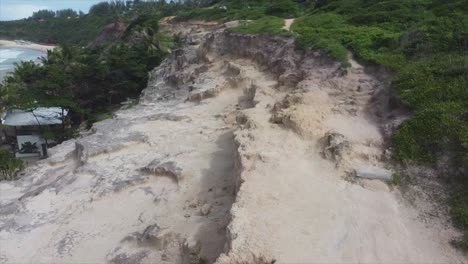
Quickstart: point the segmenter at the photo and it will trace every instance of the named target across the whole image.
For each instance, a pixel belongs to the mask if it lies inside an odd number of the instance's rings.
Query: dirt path
[[[292,19],[285,19],[285,26],[284,24],[283,29],[288,30],[286,31],[290,31],[290,28],[293,23],[294,23],[295,19],[294,18]]]

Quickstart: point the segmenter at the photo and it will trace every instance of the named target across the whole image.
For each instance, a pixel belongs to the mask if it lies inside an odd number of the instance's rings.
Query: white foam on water
[[[0,63],[2,63],[7,60],[10,59],[14,59],[19,58],[17,57],[25,52],[13,49],[0,49]]]

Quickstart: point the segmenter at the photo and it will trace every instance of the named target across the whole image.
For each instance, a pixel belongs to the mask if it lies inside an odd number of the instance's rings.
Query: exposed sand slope
[[[388,74],[374,69],[366,69],[352,59],[352,68],[343,73],[336,64],[328,62],[320,54],[311,54],[305,57],[297,57],[288,41],[228,34],[215,37],[210,47],[225,54],[252,58],[266,71],[274,72],[273,79],[256,78],[255,106],[242,111],[242,124],[235,134],[240,158],[240,174],[242,184],[232,209],[232,220],[229,226],[231,241],[230,250],[218,259],[217,263],[231,263],[237,261],[251,260],[252,255],[262,255],[282,263],[466,263],[466,258],[450,246],[449,240],[458,233],[446,227],[444,220],[434,219],[423,221],[419,218],[419,212],[381,181],[357,179],[352,176],[355,168],[389,168],[384,159],[384,144],[378,117],[386,107],[385,98],[390,85]],[[325,155],[327,133],[334,133],[342,136],[348,147],[336,152],[337,157],[327,160]],[[283,47],[274,51],[274,46]]]
[[[228,228],[233,238],[230,253],[220,258],[218,263],[230,263],[235,260],[249,259],[252,255],[263,255],[282,263],[455,263],[467,261],[449,245],[450,233],[443,230],[443,225],[436,224],[427,226],[416,218],[419,213],[409,207],[383,183],[378,181],[362,181],[357,184],[345,181],[346,171],[325,160],[319,154],[322,148],[312,136],[307,140],[288,129],[269,123],[270,115],[267,105],[275,102],[276,94],[267,83],[259,82],[255,99],[259,103],[252,109],[244,110],[249,126],[236,133],[242,164],[242,184],[232,211],[233,220]],[[380,144],[381,138],[374,124],[359,114],[355,116],[339,113],[315,112],[297,105],[292,116],[305,116],[299,120],[302,125],[309,120],[316,119],[321,121],[313,121],[312,125],[322,122],[322,127],[317,130],[332,131],[346,135],[355,146],[347,162],[355,164],[377,165],[374,146]],[[325,102],[315,102],[311,96],[311,101],[302,101],[307,105],[311,103],[312,108],[319,106]],[[317,133],[316,127],[304,125],[305,129],[312,129],[310,135]],[[316,95],[321,93],[313,90],[306,92]]]
[[[262,255],[283,263],[466,263],[466,259],[447,243],[456,232],[435,220],[420,222],[418,212],[383,182],[357,179],[350,175],[357,166],[387,168],[382,156],[384,141],[375,113],[382,110],[375,97],[384,96],[390,82],[384,73],[367,69],[353,61],[351,69],[346,72],[336,63],[319,54],[297,54],[291,39],[250,36],[218,32],[206,35],[202,25],[176,26],[179,30],[191,33],[184,48],[174,51],[171,57],[151,73],[148,88],[143,92],[140,105],[130,109],[118,111],[113,119],[96,123],[92,130],[78,139],[66,142],[52,150],[51,157],[28,169],[20,181],[0,183],[0,263],[200,263],[201,258],[210,263],[233,263]],[[339,134],[347,144],[329,155],[324,141],[328,132]]]
[[[28,169],[20,181],[0,183],[1,192],[0,229],[0,259],[6,263],[103,263],[107,261],[118,263],[187,263],[192,256],[196,258],[200,256],[212,263],[222,251],[225,243],[225,228],[229,219],[229,210],[235,195],[234,159],[235,150],[232,125],[227,125],[223,117],[236,109],[242,89],[230,89],[224,76],[199,76],[200,87],[228,87],[215,98],[202,102],[184,102],[188,95],[166,102],[142,104],[131,109],[117,112],[114,119],[97,123],[89,134],[77,140],[67,142],[53,149],[51,157]],[[221,72],[225,62],[221,61],[208,65],[209,72]]]

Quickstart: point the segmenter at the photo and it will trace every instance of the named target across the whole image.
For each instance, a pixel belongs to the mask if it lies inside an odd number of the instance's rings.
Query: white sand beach
[[[9,40],[0,40],[0,47],[20,48],[24,48],[36,50],[45,52],[48,50],[54,49],[55,47],[56,46],[43,45],[25,41],[17,40],[13,41]]]

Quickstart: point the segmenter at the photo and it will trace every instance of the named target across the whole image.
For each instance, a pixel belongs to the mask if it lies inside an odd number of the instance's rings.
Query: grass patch
[[[285,26],[284,25],[284,19],[277,17],[268,16],[251,22],[247,22],[240,26],[235,28],[230,29],[231,32],[243,33],[254,34],[286,34],[289,32],[281,27]]]
[[[241,0],[243,1],[224,0],[210,7],[196,7],[186,11],[181,12],[176,16],[176,21],[200,20],[215,21],[219,21],[223,22],[237,20],[255,20],[260,19],[266,16],[273,16],[283,18],[294,18],[299,16],[303,13],[304,7],[310,5],[306,2],[300,3],[298,1],[288,0],[270,1],[272,0]]]
[[[395,173],[392,175],[392,179],[391,184],[394,185],[400,185],[402,182],[402,177],[400,173]]]
[[[291,31],[292,31],[298,34],[297,39],[297,45],[301,48],[311,48],[324,49],[332,57],[337,59],[345,65],[349,65],[347,55],[348,51],[343,43],[343,39],[347,33],[347,28],[345,27],[344,20],[341,16],[334,14],[323,14],[315,16],[308,16],[297,19],[291,27]]]
[[[91,125],[97,122],[104,121],[102,120],[112,119],[113,117],[113,116],[112,112],[108,112],[107,111],[103,112],[100,112],[92,114],[89,119],[89,125]]]
[[[298,34],[297,41],[298,48],[316,48],[325,50],[332,57],[340,61],[346,66],[350,66],[347,55],[348,49],[352,50],[362,59],[369,62],[377,63],[392,67],[396,67],[403,64],[404,59],[402,55],[397,53],[390,53],[391,46],[398,41],[399,34],[385,29],[373,26],[356,26],[348,23],[344,16],[334,13],[320,13],[299,18],[293,24],[290,30]],[[384,47],[375,48],[379,43]]]
[[[112,113],[104,112],[106,113],[99,113],[95,115],[95,118],[96,122],[102,121],[108,119],[112,119],[113,116]]]

